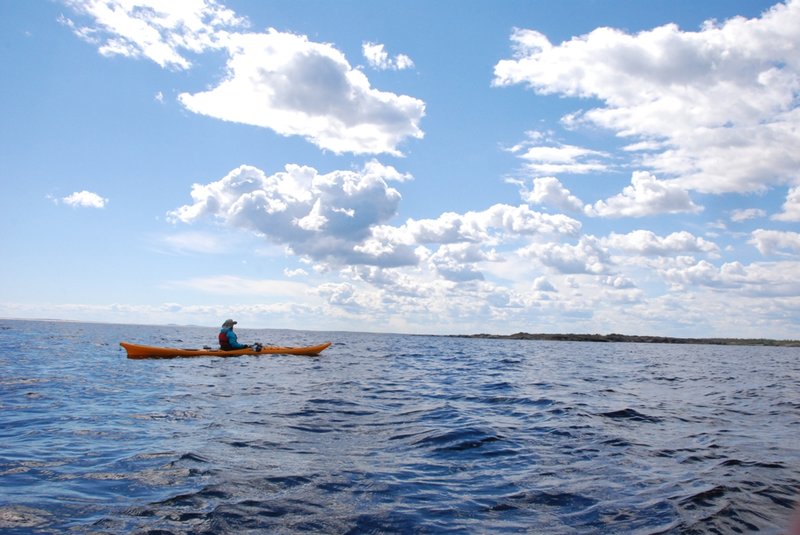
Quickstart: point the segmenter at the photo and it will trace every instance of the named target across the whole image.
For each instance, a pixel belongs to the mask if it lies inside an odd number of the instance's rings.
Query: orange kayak
[[[140,345],[121,342],[120,345],[126,350],[128,359],[169,358],[213,356],[226,357],[250,355],[281,354],[313,356],[317,355],[330,346],[332,342],[327,342],[316,346],[298,347],[287,347],[265,346],[258,351],[252,348],[225,351],[217,349],[182,349]]]

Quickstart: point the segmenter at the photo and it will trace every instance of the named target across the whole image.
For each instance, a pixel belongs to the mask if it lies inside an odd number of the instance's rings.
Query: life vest
[[[232,348],[230,345],[228,337],[228,330],[221,330],[218,337],[221,349],[226,350],[231,350]]]

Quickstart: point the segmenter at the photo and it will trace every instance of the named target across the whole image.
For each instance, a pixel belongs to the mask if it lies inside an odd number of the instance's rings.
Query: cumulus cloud
[[[695,213],[701,211],[701,207],[693,203],[687,191],[682,187],[673,182],[659,180],[650,173],[639,171],[633,173],[631,180],[631,186],[625,187],[622,193],[603,201],[598,201],[593,205],[586,205],[585,210],[586,215],[597,217],[642,217],[662,214],[689,213]]]
[[[650,256],[671,256],[688,253],[699,253],[714,254],[719,253],[719,247],[701,237],[697,237],[686,231],[675,232],[663,237],[657,235],[651,231],[645,230],[638,230],[625,234],[612,233],[600,241],[603,245],[609,248],[621,250],[630,254]]]
[[[327,283],[321,285],[315,290],[318,294],[327,299],[328,303],[352,312],[357,312],[369,307],[363,301],[365,294],[361,294],[356,291],[356,287],[349,283]]]
[[[84,190],[77,192],[75,192],[61,199],[63,203],[73,207],[98,208],[104,208],[108,202],[107,198],[102,197],[96,193]]]
[[[429,257],[428,261],[437,273],[445,279],[456,282],[462,282],[474,280],[483,280],[485,276],[475,267],[475,263],[489,259],[484,251],[476,244],[462,243],[460,244],[446,244],[441,246],[438,251]]]
[[[248,230],[264,236],[273,243],[286,244],[296,254],[319,260],[349,263],[375,263],[391,265],[413,264],[417,260],[410,248],[400,246],[381,251],[371,252],[355,248],[370,236],[372,228],[385,222],[396,213],[401,194],[387,182],[408,179],[394,168],[372,161],[359,171],[339,171],[323,174],[310,167],[288,164],[284,171],[268,177],[262,170],[249,166],[241,166],[219,180],[208,184],[194,184],[191,193],[193,202],[170,212],[170,220],[188,223],[210,218],[230,227]]]
[[[675,177],[681,187],[711,193],[762,191],[774,185],[792,181],[800,164],[800,152],[790,148],[800,146],[800,110],[796,96],[800,87],[800,55],[796,54],[800,40],[800,0],[789,0],[772,8],[754,20],[737,17],[721,24],[709,21],[698,32],[683,31],[672,23],[632,35],[612,28],[601,28],[557,45],[537,31],[517,28],[511,36],[515,57],[496,63],[494,85],[523,84],[540,93],[600,100],[602,105],[564,118],[574,124],[584,122],[610,129],[622,137],[632,138],[631,148],[638,151],[641,164],[664,176]]]
[[[352,68],[342,53],[329,44],[311,42],[306,37],[269,29],[268,33],[239,35],[231,38],[231,56],[228,62],[228,76],[213,89],[197,93],[181,93],[178,100],[190,111],[223,120],[269,128],[284,136],[301,136],[321,148],[337,153],[376,154],[383,153],[401,155],[398,145],[406,139],[423,137],[419,124],[425,112],[425,105],[420,99],[381,91],[371,87],[369,80],[361,71]]]
[[[320,264],[381,267],[417,266],[423,268],[432,276],[456,283],[484,280],[483,268],[487,263],[500,262],[503,256],[493,248],[501,246],[511,251],[534,240],[546,240],[555,236],[578,237],[581,226],[578,221],[565,215],[536,212],[526,205],[495,204],[482,211],[471,211],[461,214],[448,212],[435,219],[409,219],[398,227],[387,223],[397,212],[401,194],[389,184],[411,179],[391,167],[372,161],[359,171],[335,171],[324,174],[308,166],[287,165],[285,170],[270,176],[255,167],[241,165],[219,180],[206,184],[194,184],[191,192],[192,202],[169,212],[169,219],[174,222],[214,221],[226,227],[251,232],[275,244],[285,245],[290,253]],[[562,269],[582,272],[599,270],[596,259],[587,258],[580,268],[566,267],[568,250],[543,253],[545,263],[552,265],[562,264]],[[386,279],[371,278],[377,284],[386,283]],[[193,235],[184,235],[183,243]]]
[[[393,57],[390,57],[383,44],[364,42],[362,45],[362,52],[370,67],[380,70],[403,70],[415,67],[414,63],[409,56],[403,54],[399,54]]]
[[[332,45],[310,41],[306,36],[272,30],[261,33],[243,32],[248,22],[213,0],[194,0],[187,2],[159,2],[155,0],[67,0],[75,12],[92,20],[91,24],[79,25],[67,18],[62,19],[79,36],[97,46],[102,54],[147,58],[166,68],[189,69],[192,65],[188,56],[218,49],[228,55],[226,76],[213,88],[196,93],[184,92],[177,97],[186,109],[212,118],[271,129],[282,136],[300,136],[324,150],[341,153],[402,155],[399,145],[406,140],[423,138],[419,124],[425,113],[425,103],[418,99],[373,88],[364,73],[351,67],[343,54]],[[385,61],[397,68],[408,68],[411,60],[402,55],[391,59]]]
[[[795,299],[800,293],[800,283],[796,275],[800,263],[793,261],[787,261],[772,263],[755,263],[747,265],[737,262],[725,263],[718,267],[706,261],[702,260],[695,264],[663,270],[661,274],[665,281],[672,284],[674,290],[684,290],[690,288],[709,288],[713,290],[729,292],[736,291],[740,297],[769,298],[788,298]],[[790,308],[794,308],[797,304],[793,304]]]
[[[535,279],[532,286],[535,291],[542,292],[557,292],[556,288],[544,277],[540,276]]]
[[[772,230],[758,229],[753,232],[749,243],[755,246],[762,255],[767,256],[777,254],[796,254],[800,253],[800,233]]]
[[[706,286],[716,288],[732,288],[740,286],[747,281],[746,271],[740,262],[725,263],[719,269],[708,261],[702,260],[695,264],[687,267],[676,267],[663,270],[661,274],[665,280],[678,287],[697,286]]]
[[[539,236],[576,235],[581,227],[580,222],[562,214],[547,214],[534,211],[525,205],[515,206],[503,204],[496,204],[482,211],[469,211],[463,214],[447,212],[435,219],[409,220],[399,227],[383,226],[374,229],[373,238],[382,242],[411,245],[416,244],[442,244],[466,242],[488,245],[516,240],[524,236]]]
[[[800,221],[800,186],[791,188],[788,192],[786,200],[783,206],[783,211],[780,213],[772,216],[772,219],[781,221],[792,222],[796,222]]]
[[[550,205],[568,211],[580,211],[583,207],[583,202],[571,193],[559,180],[554,177],[542,177],[533,179],[533,191],[522,191],[522,198],[527,202],[538,205]]]
[[[602,277],[600,279],[601,284],[612,288],[618,290],[625,290],[637,287],[636,286],[635,283],[630,279],[626,277],[622,276],[610,276]]]
[[[400,302],[414,306],[422,300],[429,298],[436,301],[436,296],[441,296],[440,288],[446,285],[442,280],[429,277],[414,276],[407,270],[360,265],[351,265],[343,268],[340,273],[352,281],[367,283],[375,288],[379,288],[380,296],[375,299],[376,302],[389,301],[396,303]]]
[[[535,259],[559,273],[564,274],[602,274],[608,272],[610,268],[610,258],[608,252],[602,245],[598,239],[592,236],[582,236],[576,245],[553,243],[534,243],[520,250],[522,256]]]

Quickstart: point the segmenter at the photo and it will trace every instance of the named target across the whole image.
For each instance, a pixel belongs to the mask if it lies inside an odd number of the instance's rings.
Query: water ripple
[[[227,359],[130,361],[116,348],[118,340],[193,346],[206,344],[215,333],[199,328],[121,326],[0,321],[0,487],[0,531],[11,533],[390,533],[783,533],[800,494],[800,449],[796,439],[800,423],[800,353],[798,349],[478,340],[409,336],[243,330],[241,337],[289,345],[310,344],[329,338],[335,344],[319,359],[285,356]]]

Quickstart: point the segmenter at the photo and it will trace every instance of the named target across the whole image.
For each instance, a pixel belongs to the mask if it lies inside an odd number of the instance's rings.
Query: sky
[[[800,339],[800,0],[780,2],[749,0],[469,0],[340,0],[181,0],[0,0],[0,210],[5,228],[0,317],[152,324],[218,325],[230,316],[242,327],[436,334],[605,333],[672,336]]]

